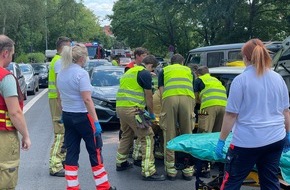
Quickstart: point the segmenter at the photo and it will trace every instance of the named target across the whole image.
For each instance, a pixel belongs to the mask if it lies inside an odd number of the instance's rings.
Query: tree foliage
[[[99,23],[98,18],[94,15],[92,11],[85,7],[82,2],[71,0],[2,0],[0,8],[0,33],[7,35],[15,41],[16,52],[16,56],[25,53],[44,52],[46,48],[51,49],[55,49],[55,41],[60,36],[66,36],[78,42],[88,42],[96,40],[103,44],[105,48],[110,48],[113,42],[110,38],[105,35],[102,28]]]
[[[276,40],[282,40],[289,34],[290,18],[290,5],[288,0],[119,0],[114,4],[113,11],[113,15],[108,16],[111,20],[112,29],[118,40],[124,40],[132,47],[143,46],[147,48],[154,54],[166,54],[169,45],[173,45],[176,51],[184,55],[191,49],[199,46],[220,44],[240,42],[244,42],[253,37],[257,37],[265,41]]]

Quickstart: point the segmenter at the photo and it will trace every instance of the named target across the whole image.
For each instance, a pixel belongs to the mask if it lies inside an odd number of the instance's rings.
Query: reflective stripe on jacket
[[[204,82],[205,87],[200,93],[201,100],[201,104],[200,109],[203,109],[207,107],[214,106],[226,106],[227,102],[227,96],[225,87],[222,84],[217,78],[211,76],[208,73],[198,77],[202,80],[203,84]]]
[[[144,89],[138,84],[137,79],[138,72],[144,70],[144,66],[135,66],[127,71],[122,77],[120,80],[120,87],[117,93],[116,100],[117,98],[116,107],[134,107],[145,108],[145,104]]]
[[[11,131],[16,129],[13,125],[9,117],[8,111],[4,98],[0,92],[0,130]],[[20,108],[23,109],[23,101],[24,97],[21,91],[18,81],[13,74],[12,74],[15,79],[17,88],[18,97]],[[0,80],[1,82],[3,78],[8,75],[11,74],[9,71],[1,67],[0,68]]]
[[[57,98],[56,79],[56,75],[54,67],[57,60],[58,60],[62,57],[60,55],[56,54],[53,58],[49,66],[49,70],[48,87],[48,98]]]
[[[193,98],[194,99],[195,98],[193,90],[193,76],[191,71],[188,67],[178,64],[172,64],[174,65],[165,66],[167,67],[163,68],[164,72],[164,90],[162,95],[162,99],[163,99],[170,96],[189,96]]]

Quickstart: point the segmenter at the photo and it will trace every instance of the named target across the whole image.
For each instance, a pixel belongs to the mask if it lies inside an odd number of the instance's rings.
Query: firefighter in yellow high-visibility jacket
[[[51,148],[49,162],[50,176],[65,177],[65,172],[63,166],[63,162],[65,159],[64,136],[64,126],[61,119],[61,108],[56,85],[57,72],[59,72],[61,65],[60,58],[61,58],[60,54],[64,46],[71,46],[71,40],[66,37],[59,37],[56,43],[57,53],[52,60],[49,66],[48,92],[49,103],[52,120],[53,125],[54,129],[54,142]]]
[[[157,65],[158,62],[153,55],[148,55],[143,60],[141,64],[130,69],[124,74],[120,80],[120,87],[117,93],[116,111],[120,119],[122,133],[116,157],[116,171],[122,171],[130,168],[134,165],[127,160],[130,148],[132,147],[135,135],[136,135],[140,143],[142,155],[141,172],[144,180],[151,181],[160,181],[165,180],[165,176],[157,174],[153,152],[154,146],[153,131],[150,125],[145,125],[144,120],[141,120],[139,116],[140,111],[143,112],[146,105],[151,119],[154,120],[155,116],[153,112],[152,91],[152,78],[150,73]]]
[[[163,131],[165,144],[179,134],[191,134],[194,126],[194,115],[195,98],[193,90],[194,80],[191,69],[183,65],[185,59],[179,54],[175,54],[171,59],[171,65],[166,66],[160,73],[158,77],[158,85],[160,92],[162,100],[162,106],[160,116],[160,126]],[[165,149],[164,160],[165,164],[165,168],[168,180],[176,180],[177,171],[175,167],[175,152]],[[192,180],[193,170],[193,166],[182,169],[183,179],[188,180]]]

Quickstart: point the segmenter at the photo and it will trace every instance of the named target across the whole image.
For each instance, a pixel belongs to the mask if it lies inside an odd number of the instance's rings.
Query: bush
[[[22,54],[15,59],[15,62],[18,63],[44,63],[46,58],[44,54],[40,52],[36,53],[34,53]]]
[[[29,62],[29,58],[28,58],[27,54],[22,54],[16,58],[15,61],[17,63],[25,63]]]
[[[45,58],[46,59],[44,54],[40,52],[36,53],[29,53],[27,56],[29,60],[30,63],[41,63],[45,62]]]

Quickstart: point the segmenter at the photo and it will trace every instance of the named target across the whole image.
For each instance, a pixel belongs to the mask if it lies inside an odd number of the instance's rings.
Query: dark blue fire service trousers
[[[96,166],[103,163],[103,159],[101,155],[101,151],[102,143],[101,135],[94,137],[94,130],[91,124],[87,113],[81,113],[63,112],[63,120],[65,128],[65,145],[67,149],[67,153],[65,163],[67,165],[78,166],[78,163],[80,151],[80,147],[81,139],[85,141],[86,148],[89,155],[90,162],[92,167]],[[96,149],[99,149],[99,151],[96,157]],[[96,142],[95,140],[96,137]]]
[[[241,187],[243,182],[248,175],[254,168],[255,165],[258,171],[260,187],[261,190],[280,190],[280,184],[278,179],[279,169],[279,163],[285,141],[285,139],[279,141],[262,147],[254,148],[243,148],[230,145],[227,153],[226,160],[225,170],[223,182],[220,190],[239,190]]]

